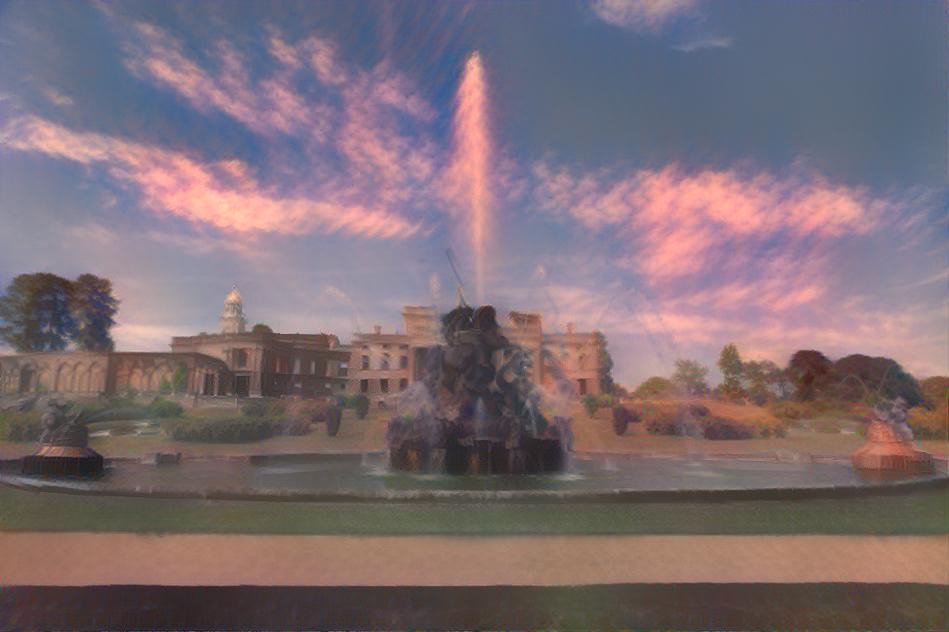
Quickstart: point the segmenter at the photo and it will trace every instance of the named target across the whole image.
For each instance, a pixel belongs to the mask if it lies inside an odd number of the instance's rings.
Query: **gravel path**
[[[46,585],[69,586],[116,584],[169,585],[381,586],[580,585],[604,583],[871,582],[907,582],[949,585],[949,536],[653,536],[407,537],[183,535],[150,535],[91,533],[4,533],[0,535],[0,580],[5,585]]]

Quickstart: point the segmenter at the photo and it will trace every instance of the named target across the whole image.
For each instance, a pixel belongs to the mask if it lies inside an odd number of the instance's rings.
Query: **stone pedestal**
[[[21,473],[28,475],[93,477],[101,474],[104,467],[103,457],[88,446],[88,432],[84,425],[69,424],[59,428],[47,438],[36,453],[23,458],[21,465]]]
[[[852,455],[853,466],[860,470],[885,471],[914,473],[927,472],[933,470],[933,459],[929,453],[917,449],[912,441],[903,437],[892,425],[876,420],[868,426],[866,443]]]

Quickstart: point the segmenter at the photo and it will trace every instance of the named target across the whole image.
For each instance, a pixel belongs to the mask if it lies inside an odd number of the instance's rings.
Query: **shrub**
[[[286,403],[278,399],[260,398],[262,399],[252,399],[243,404],[241,411],[244,416],[251,417],[278,417],[285,414],[287,407]]]
[[[169,437],[175,440],[216,443],[232,443],[251,442],[272,437],[284,421],[257,416],[241,416],[224,418],[192,418],[168,419],[162,422],[162,428]]]
[[[86,421],[88,423],[113,421],[124,420],[136,420],[145,419],[151,416],[148,407],[139,405],[127,405],[127,404],[93,411],[87,414]]]
[[[588,415],[592,417],[596,412],[600,405],[596,395],[591,394],[587,394],[582,398],[582,402],[585,409]]]
[[[280,434],[296,436],[301,436],[309,433],[311,429],[311,418],[304,416],[299,416],[288,419],[282,419],[278,421],[275,430],[275,434]]]
[[[325,412],[326,431],[329,436],[336,436],[339,430],[341,422],[342,411],[339,407],[333,406],[328,408]]]
[[[162,377],[159,387],[159,393],[165,395],[171,394],[173,389],[171,382],[167,377]]]
[[[750,439],[755,435],[754,431],[745,425],[734,420],[712,417],[702,418],[699,424],[701,428],[701,434],[705,439],[714,440],[725,440]]]
[[[949,405],[944,404],[933,410],[929,410],[923,407],[915,407],[910,410],[907,422],[917,439],[935,439],[946,440],[949,436]]]
[[[637,423],[641,421],[639,414],[621,405],[615,406],[612,410],[612,423],[615,435],[622,436],[626,431],[629,423]]]
[[[0,416],[0,439],[13,442],[23,442],[38,441],[44,432],[41,420],[41,413],[37,411],[22,412],[16,411],[1,411]]]
[[[368,415],[370,404],[369,398],[364,394],[360,393],[355,395],[351,399],[351,406],[355,411],[358,419],[363,419]]]
[[[180,417],[183,413],[183,407],[176,402],[166,400],[160,397],[156,397],[147,407],[149,417],[159,418]]]

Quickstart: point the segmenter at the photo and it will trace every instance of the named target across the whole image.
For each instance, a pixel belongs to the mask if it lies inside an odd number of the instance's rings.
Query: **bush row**
[[[170,419],[162,422],[162,427],[167,436],[175,440],[184,441],[219,443],[233,443],[250,442],[268,438],[280,433],[287,421],[257,416],[253,417],[239,416],[227,418],[192,418]]]
[[[771,414],[785,421],[796,421],[816,418],[823,416],[833,416],[856,420],[866,419],[869,410],[863,404],[833,400],[818,400],[802,402],[786,400],[769,402],[766,407]]]
[[[41,421],[41,414],[37,411],[23,412],[11,410],[7,411],[0,411],[0,440],[15,442],[29,442],[39,440],[43,432],[43,427]]]
[[[643,420],[646,431],[651,434],[660,435],[697,437],[712,440],[726,440],[777,437],[782,437],[786,435],[785,425],[778,420],[763,417],[738,420],[724,418],[711,415],[707,407],[700,404],[655,404],[652,403],[628,407]]]
[[[616,398],[610,394],[605,393],[601,394],[588,394],[582,397],[582,402],[589,416],[593,416],[599,408],[612,408],[616,403]]]
[[[915,407],[911,409],[907,422],[917,439],[937,439],[946,440],[949,436],[949,406],[944,405],[931,410],[921,407]]]

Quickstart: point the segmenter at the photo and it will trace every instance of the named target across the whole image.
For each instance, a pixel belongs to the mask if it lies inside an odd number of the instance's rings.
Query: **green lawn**
[[[191,500],[97,496],[24,491],[0,485],[0,530],[33,531],[106,531],[170,533],[370,534],[386,535],[652,534],[949,534],[949,491],[927,490],[901,495],[790,501],[763,501],[571,504],[439,503],[319,503]]]

